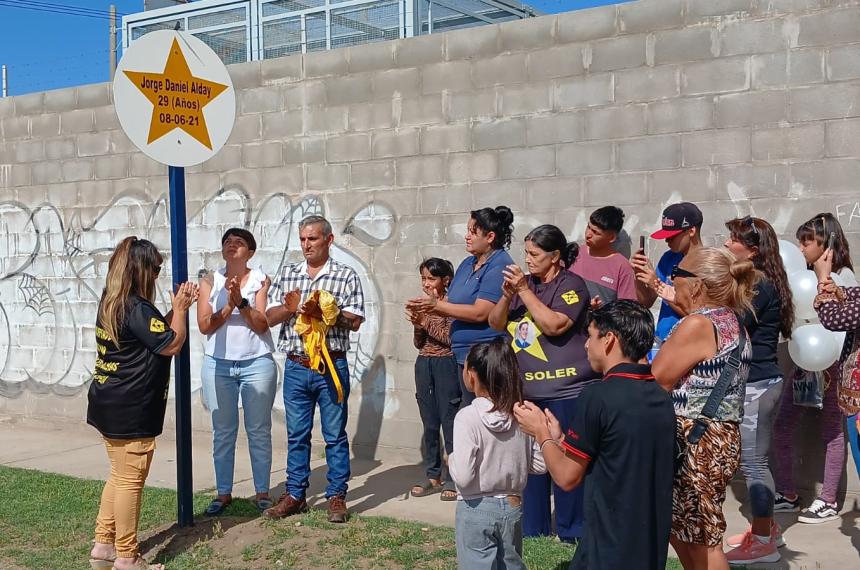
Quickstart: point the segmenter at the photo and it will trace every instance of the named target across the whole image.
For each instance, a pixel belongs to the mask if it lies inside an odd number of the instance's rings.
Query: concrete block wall
[[[228,143],[214,159],[187,171],[189,272],[219,266],[219,234],[230,225],[247,225],[262,245],[255,259],[272,275],[283,260],[297,258],[295,221],[308,212],[322,212],[334,222],[339,255],[360,267],[373,311],[354,356],[352,433],[367,453],[418,456],[420,426],[413,390],[413,350],[401,303],[419,291],[415,265],[425,256],[440,255],[458,262],[464,257],[463,236],[469,209],[506,203],[516,215],[515,258],[521,259],[520,238],[535,225],[554,222],[575,239],[582,237],[589,211],[611,202],[627,210],[626,232],[633,237],[655,230],[663,206],[682,199],[698,202],[704,211],[706,244],[722,243],[724,220],[749,213],[769,219],[780,233],[791,237],[799,224],[821,210],[837,213],[856,252],[860,250],[860,63],[860,2],[832,0],[644,0],[468,30],[230,66],[237,93],[237,121]],[[167,251],[166,168],[137,152],[119,128],[107,83],[0,100],[0,384],[2,413],[81,418],[93,359],[92,324],[111,246],[128,234],[146,235]],[[197,406],[194,426],[206,430],[206,414]],[[199,370],[200,336],[195,338],[193,371]],[[662,244],[651,244],[650,255],[658,257]]]

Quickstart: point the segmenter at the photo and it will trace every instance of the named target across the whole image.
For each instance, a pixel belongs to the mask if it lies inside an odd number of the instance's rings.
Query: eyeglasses
[[[697,275],[684,269],[679,266],[675,266],[672,270],[670,277],[674,280],[678,277],[689,278],[694,278],[698,277]]]

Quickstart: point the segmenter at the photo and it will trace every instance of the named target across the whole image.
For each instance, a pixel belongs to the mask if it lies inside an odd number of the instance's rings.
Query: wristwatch
[[[238,308],[240,311],[245,309],[249,307],[251,305],[250,304],[247,298],[243,298],[239,305],[238,304]]]

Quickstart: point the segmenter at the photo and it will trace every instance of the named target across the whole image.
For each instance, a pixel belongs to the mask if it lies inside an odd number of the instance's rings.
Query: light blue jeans
[[[277,367],[270,353],[253,359],[237,361],[220,359],[205,355],[202,372],[203,391],[207,406],[211,412],[213,431],[213,454],[217,493],[223,495],[232,495],[236,443],[239,420],[238,405],[240,394],[244,413],[244,426],[247,434],[252,471],[256,493],[269,493],[272,459],[271,416],[277,385]]]
[[[457,501],[455,528],[458,567],[465,570],[486,569],[503,570],[508,569],[527,570],[522,558],[523,531],[521,506],[512,506],[507,498],[485,497],[477,499]]]

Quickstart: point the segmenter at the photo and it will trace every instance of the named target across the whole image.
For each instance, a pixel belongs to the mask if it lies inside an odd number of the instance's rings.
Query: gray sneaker
[[[809,507],[802,510],[797,520],[802,523],[815,524],[837,520],[840,518],[838,512],[838,507],[836,503],[827,503],[817,497]]]

